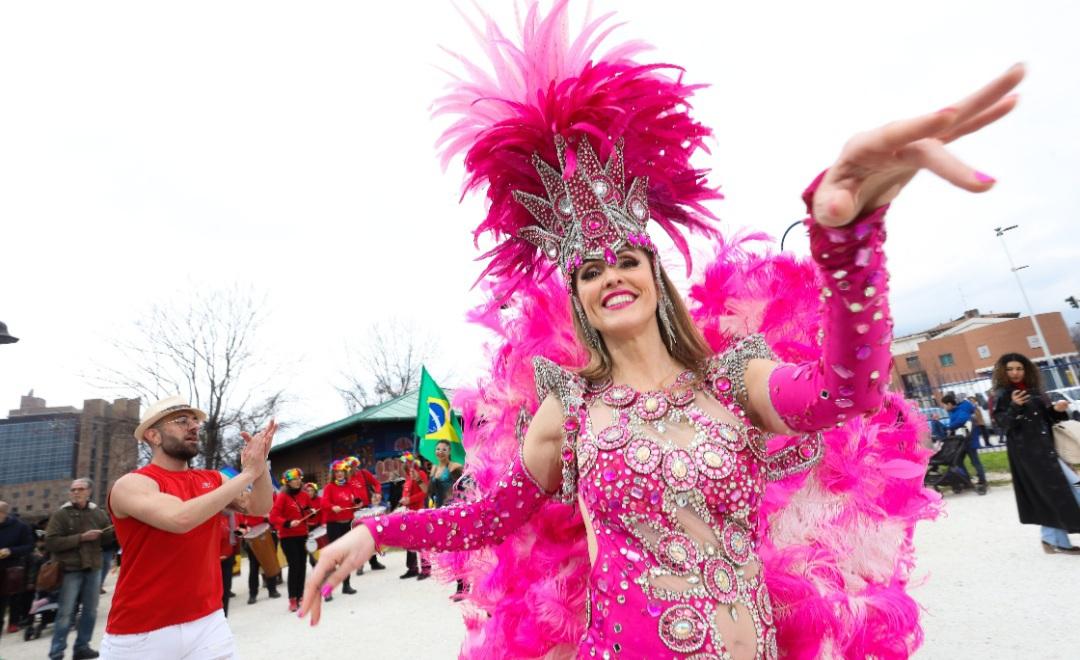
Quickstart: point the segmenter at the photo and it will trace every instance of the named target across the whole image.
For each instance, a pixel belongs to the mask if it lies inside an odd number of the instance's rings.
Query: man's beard
[[[170,457],[186,461],[190,460],[198,455],[200,451],[199,444],[189,445],[186,439],[188,434],[179,437],[166,433],[162,433],[162,439],[161,448],[164,453]]]

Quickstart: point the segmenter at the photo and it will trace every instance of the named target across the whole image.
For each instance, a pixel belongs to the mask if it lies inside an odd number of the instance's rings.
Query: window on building
[[[908,356],[906,359],[906,365],[909,369],[916,370],[921,370],[921,367],[918,356]]]
[[[939,356],[939,360],[942,367],[947,367],[955,365],[955,361],[953,356],[950,352]]]
[[[48,498],[51,494],[51,488],[45,488],[42,493],[43,497]]]
[[[1039,348],[1041,345],[1039,339],[1037,335],[1027,336],[1027,342],[1030,348]]]
[[[989,347],[985,345],[977,346],[977,353],[979,357],[983,359],[987,359],[991,357],[991,353]]]
[[[58,419],[27,419],[5,420],[0,426],[0,485],[63,479],[71,475],[73,451],[78,433],[78,418],[66,417]]]

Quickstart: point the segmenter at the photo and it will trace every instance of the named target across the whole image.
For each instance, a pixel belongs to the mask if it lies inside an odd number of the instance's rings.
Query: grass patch
[[[1009,473],[1009,463],[1006,451],[998,452],[980,452],[979,455],[980,460],[987,472],[1000,472]]]

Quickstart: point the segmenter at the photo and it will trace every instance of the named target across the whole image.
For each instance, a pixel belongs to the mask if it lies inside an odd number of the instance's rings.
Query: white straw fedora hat
[[[175,412],[186,411],[192,412],[200,422],[205,422],[207,418],[206,413],[192,406],[182,396],[170,396],[156,402],[147,408],[134,432],[134,437],[142,442],[144,433],[152,426],[164,417]]]

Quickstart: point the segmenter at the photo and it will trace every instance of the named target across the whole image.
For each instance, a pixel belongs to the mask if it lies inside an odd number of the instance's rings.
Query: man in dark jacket
[[[99,654],[89,646],[96,622],[100,586],[99,575],[102,557],[102,542],[111,543],[115,537],[108,514],[90,501],[91,485],[88,479],[77,479],[71,483],[69,501],[52,514],[47,525],[45,537],[46,548],[62,566],[64,573],[53,637],[49,655],[52,660],[63,660],[72,616],[78,602],[81,606],[74,649],[74,660],[97,658]]]
[[[10,609],[8,633],[18,632],[16,602],[21,596],[23,585],[17,584],[17,569],[22,568],[25,572],[25,559],[34,548],[33,535],[28,525],[10,513],[8,502],[0,501],[0,630],[3,630],[4,612]],[[16,569],[9,579],[8,568]]]
[[[985,495],[987,491],[987,483],[985,471],[978,455],[979,440],[978,442],[979,429],[975,424],[973,418],[976,409],[967,399],[957,402],[956,396],[950,391],[944,395],[941,400],[942,405],[949,413],[949,419],[943,423],[948,431],[955,431],[971,423],[971,431],[967,441],[965,455],[970,461],[978,476],[976,490],[979,495]]]

